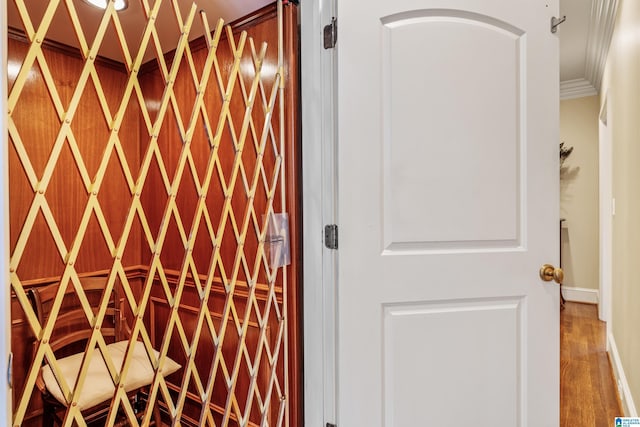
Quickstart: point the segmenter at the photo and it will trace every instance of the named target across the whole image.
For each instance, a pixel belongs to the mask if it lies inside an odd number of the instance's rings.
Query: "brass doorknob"
[[[552,265],[548,264],[544,264],[539,271],[540,278],[544,281],[549,281],[554,280],[557,284],[562,284],[564,276],[563,270],[561,268],[557,268]]]

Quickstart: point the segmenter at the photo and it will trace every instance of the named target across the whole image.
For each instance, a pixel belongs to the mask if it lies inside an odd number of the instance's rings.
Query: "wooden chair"
[[[93,332],[74,289],[73,284],[69,283],[49,343],[57,359],[59,368],[69,387],[73,390],[82,362],[86,343]],[[100,351],[96,348],[93,354],[83,389],[77,403],[88,424],[103,425],[109,410],[115,388]],[[118,293],[117,283],[110,296],[106,314],[101,326],[101,332],[107,343],[107,348],[116,369],[121,368],[128,343],[129,328],[123,315],[122,306]],[[137,415],[141,418],[147,401],[148,387],[154,378],[154,372],[143,343],[139,341],[134,346],[131,364],[126,379],[125,387]],[[36,383],[42,395],[43,403],[43,426],[48,427],[62,423],[60,414],[64,414],[68,404],[51,369],[46,362],[41,369]],[[50,285],[29,289],[29,295],[40,323],[45,324],[50,312],[59,287],[59,282]],[[81,278],[81,284],[92,310],[96,315],[107,281],[106,277]],[[166,376],[178,370],[181,366],[167,357],[161,374]],[[158,405],[154,405],[153,416],[154,425],[161,425]]]

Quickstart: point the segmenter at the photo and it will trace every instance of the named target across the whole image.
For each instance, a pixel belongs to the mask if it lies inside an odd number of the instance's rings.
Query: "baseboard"
[[[569,287],[562,285],[562,291],[563,297],[568,301],[584,303],[593,304],[598,304],[599,300],[599,291],[595,289],[584,288],[576,287]]]
[[[624,413],[623,415],[629,417],[637,417],[638,415],[630,389],[617,348],[613,334],[609,334],[607,338],[607,346],[612,364],[613,369]]]

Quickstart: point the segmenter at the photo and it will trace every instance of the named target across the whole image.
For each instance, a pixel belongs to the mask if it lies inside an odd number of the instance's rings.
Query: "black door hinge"
[[[336,427],[336,425],[332,423],[326,423],[326,427]]]
[[[324,238],[325,246],[330,249],[338,249],[338,226],[335,224],[325,225],[324,232]]]
[[[330,24],[326,25],[323,32],[324,34],[324,49],[334,48],[336,44],[337,40],[337,21],[335,17],[333,17]]]

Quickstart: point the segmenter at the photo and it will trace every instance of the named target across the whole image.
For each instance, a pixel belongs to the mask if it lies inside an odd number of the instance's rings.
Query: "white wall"
[[[635,408],[632,402],[640,400],[640,309],[637,304],[640,299],[640,0],[621,0],[600,94],[607,94],[608,116],[612,134],[613,160],[613,194],[616,212],[613,218],[613,275],[612,298],[612,333],[609,338],[612,351],[614,366],[620,377],[627,380],[623,387],[625,393],[623,405],[628,415],[634,415]]]
[[[579,297],[585,298],[596,297],[599,286],[599,231],[598,178],[599,132],[598,125],[600,104],[598,95],[560,101],[560,141],[564,141],[565,146],[574,147],[572,154],[567,158],[561,171],[561,188],[560,217],[566,219],[562,233],[562,261],[565,274],[564,286],[567,288],[564,293],[566,298]],[[580,294],[572,293],[570,288],[582,288]]]

